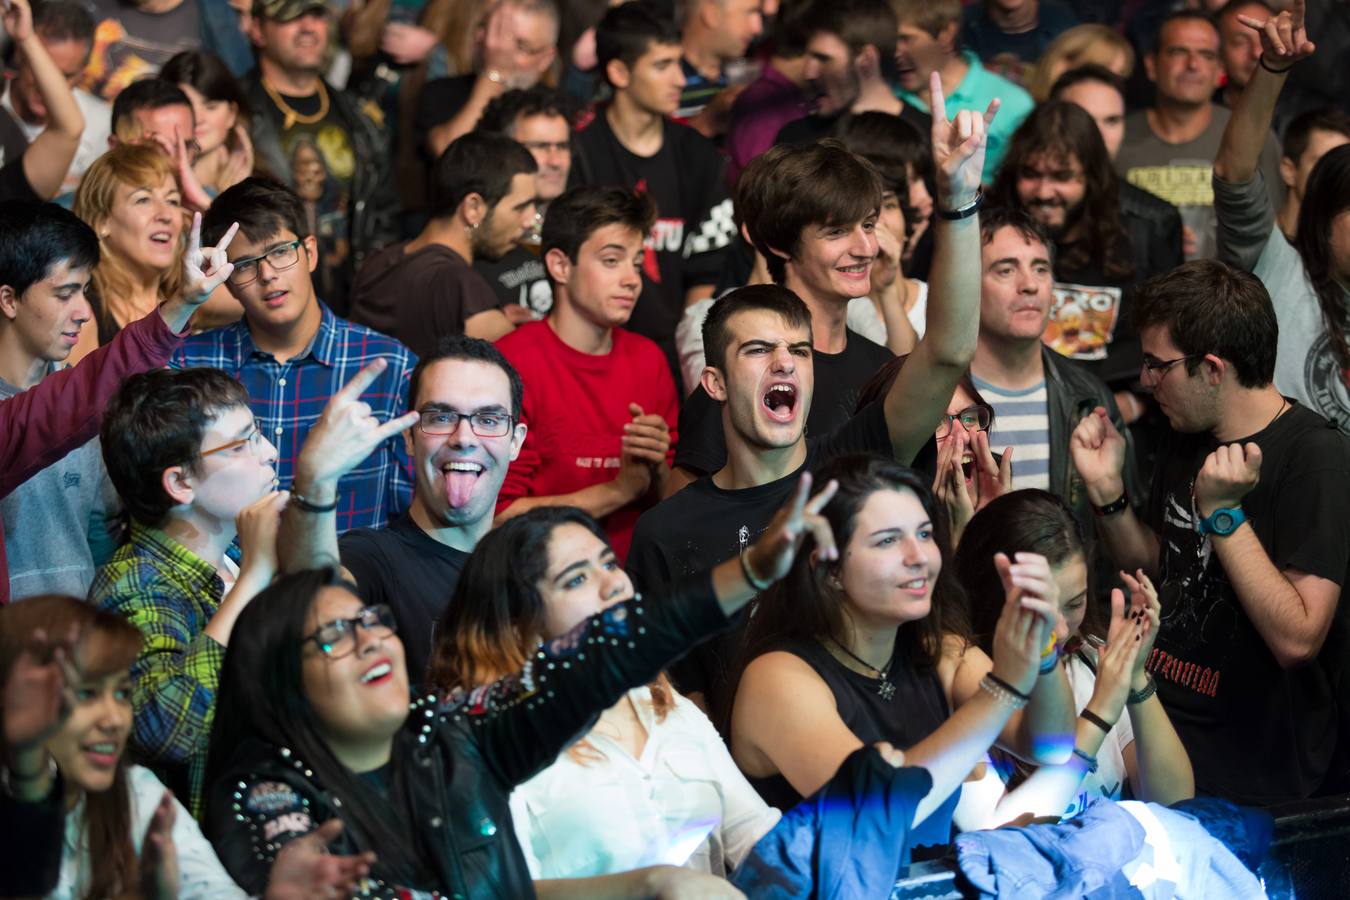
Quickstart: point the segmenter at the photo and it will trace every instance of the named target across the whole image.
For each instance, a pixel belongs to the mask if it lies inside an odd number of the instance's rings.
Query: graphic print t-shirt
[[[1318,662],[1283,669],[1246,613],[1214,550],[1214,538],[1195,530],[1199,517],[1192,498],[1194,478],[1217,443],[1210,435],[1174,435],[1155,472],[1148,516],[1149,524],[1161,538],[1159,592],[1163,614],[1158,637],[1146,665],[1158,684],[1158,693],[1190,757],[1194,769],[1197,793],[1213,794],[1242,803],[1258,804],[1310,795],[1325,774],[1335,743],[1336,703],[1327,674]],[[1350,540],[1345,511],[1350,508],[1350,442],[1318,415],[1295,403],[1263,430],[1241,441],[1258,443],[1262,451],[1260,482],[1240,504],[1248,521],[1277,570],[1294,569],[1345,585],[1350,567]]]
[[[119,0],[94,0],[86,3],[96,23],[91,53],[78,85],[110,103],[130,83],[155,74],[175,53],[200,47],[200,13],[196,0],[188,0],[168,12],[151,13],[138,10],[133,4]]]

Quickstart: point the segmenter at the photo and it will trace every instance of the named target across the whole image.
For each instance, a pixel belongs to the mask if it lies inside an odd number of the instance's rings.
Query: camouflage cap
[[[321,0],[254,0],[252,7],[252,16],[283,22],[289,21],[296,18],[312,9],[325,8],[327,4]]]

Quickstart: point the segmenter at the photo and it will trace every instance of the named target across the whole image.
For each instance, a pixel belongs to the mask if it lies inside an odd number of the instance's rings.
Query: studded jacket
[[[639,597],[610,608],[541,648],[518,674],[474,691],[418,698],[397,739],[391,761],[408,783],[406,818],[420,837],[435,884],[395,885],[372,876],[357,897],[529,898],[535,895],[525,860],[515,838],[507,800],[513,788],[552,763],[566,746],[591,728],[596,718],[632,687],[644,684],[698,641],[727,624],[706,573],[671,587],[657,603]],[[262,893],[275,854],[289,841],[344,813],[340,801],[320,784],[306,762],[289,749],[255,740],[236,749],[223,777],[211,786],[204,826],[227,870],[247,891]],[[348,828],[331,850],[344,854],[381,848],[360,846]]]

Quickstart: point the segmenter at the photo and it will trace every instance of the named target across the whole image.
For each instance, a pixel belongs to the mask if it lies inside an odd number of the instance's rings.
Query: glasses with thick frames
[[[304,637],[304,642],[313,644],[329,659],[343,658],[356,650],[356,634],[358,628],[368,631],[374,636],[380,639],[394,635],[397,629],[396,620],[389,605],[379,604],[363,608],[355,617],[337,619],[321,626],[313,633]]]
[[[465,414],[449,409],[431,409],[420,411],[420,428],[424,434],[436,436],[452,434],[457,431],[461,420],[468,419],[472,432],[481,437],[501,437],[509,434],[515,422],[515,417],[503,413],[491,412]]]
[[[203,450],[199,455],[203,457],[231,450],[237,447],[247,444],[250,451],[256,453],[262,448],[263,436],[256,423],[246,436],[207,450]]]
[[[1175,364],[1203,358],[1203,354],[1191,354],[1168,360],[1159,360],[1145,356],[1142,362],[1142,376],[1141,381],[1145,384],[1157,386]]]
[[[959,411],[955,414],[945,414],[937,429],[936,437],[940,439],[949,435],[951,431],[953,422],[960,421],[963,427],[968,431],[983,431],[987,430],[992,420],[991,412],[987,406],[973,405]]]
[[[259,256],[240,259],[233,263],[234,268],[228,277],[228,282],[236,286],[243,286],[253,282],[259,276],[259,263],[265,260],[274,271],[281,271],[292,267],[299,261],[299,249],[303,244],[303,240],[295,240],[277,246]]]

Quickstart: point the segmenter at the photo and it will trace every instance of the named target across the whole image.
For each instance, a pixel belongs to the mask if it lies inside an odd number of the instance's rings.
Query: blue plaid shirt
[[[210,367],[226,370],[246,387],[259,429],[278,449],[277,473],[282,490],[291,488],[298,451],[332,395],[375,358],[384,357],[389,366],[361,397],[382,423],[406,412],[409,378],[417,359],[399,341],[336,316],[321,303],[322,317],[318,333],[305,351],[283,363],[255,346],[245,320],[184,339],[169,363],[173,368]],[[380,528],[410,506],[413,470],[401,436],[392,437],[339,482],[338,531],[361,527]]]

